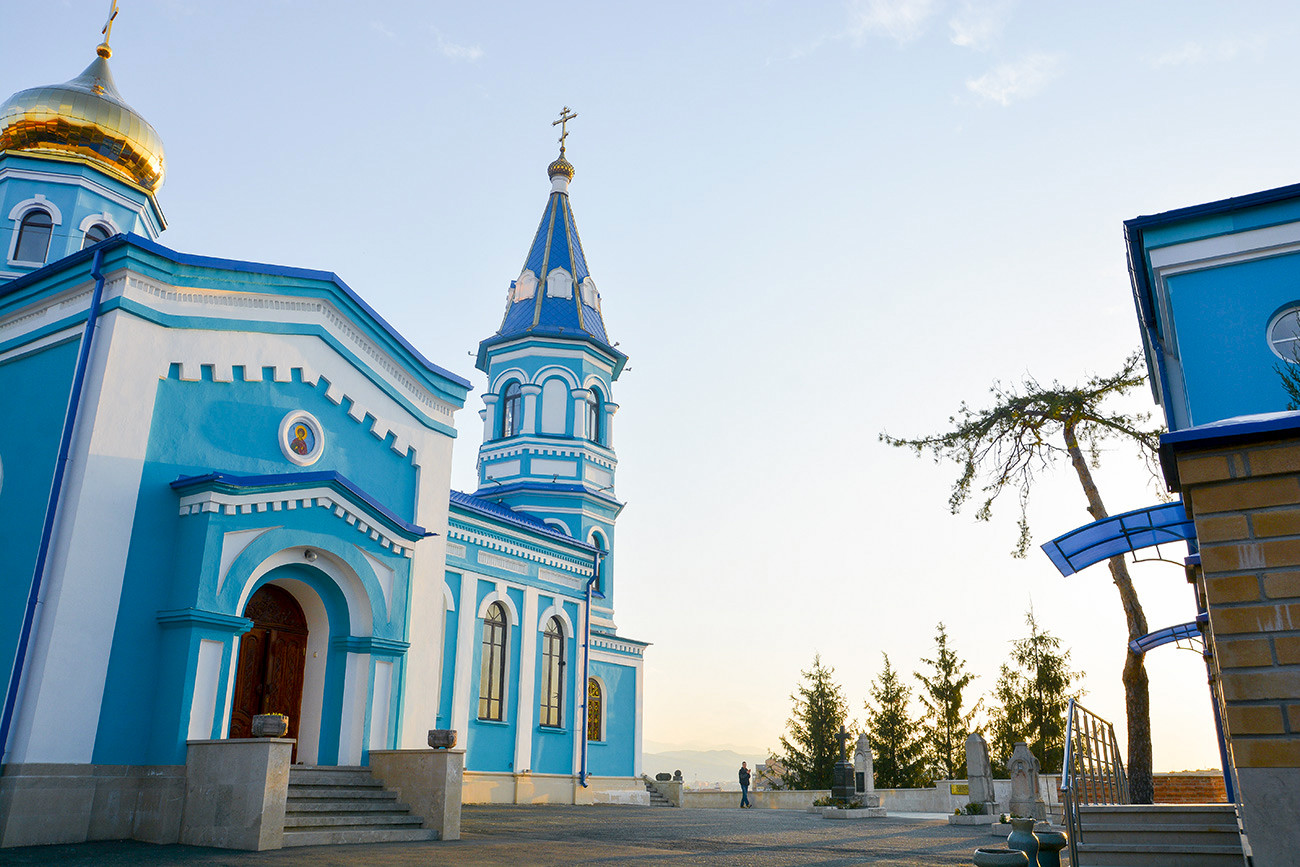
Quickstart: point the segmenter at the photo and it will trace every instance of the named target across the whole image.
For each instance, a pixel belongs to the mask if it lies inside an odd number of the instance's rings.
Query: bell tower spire
[[[503,321],[497,332],[480,343],[476,366],[488,375],[488,388],[484,396],[484,442],[479,453],[478,496],[537,516],[550,525],[605,552],[597,589],[605,615],[594,620],[592,629],[611,629],[614,522],[623,506],[614,493],[617,458],[614,450],[613,421],[617,408],[612,390],[628,359],[607,336],[599,294],[589,271],[568,195],[575,168],[566,158],[567,123],[578,115],[566,106],[553,124],[561,126],[560,156],[547,167],[552,189],[519,277],[511,282]]]

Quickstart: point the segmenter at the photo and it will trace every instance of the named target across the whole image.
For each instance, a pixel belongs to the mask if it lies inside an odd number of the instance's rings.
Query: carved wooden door
[[[241,638],[230,730],[230,738],[250,738],[252,716],[264,713],[282,713],[290,716],[287,737],[296,739],[298,735],[308,633],[305,615],[291,593],[273,585],[264,585],[250,598],[243,615],[254,621],[254,627]],[[295,744],[293,760],[297,760]]]

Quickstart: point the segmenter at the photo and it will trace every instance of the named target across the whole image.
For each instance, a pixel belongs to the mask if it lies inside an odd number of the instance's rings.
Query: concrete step
[[[1078,847],[1079,853],[1079,867],[1243,867],[1243,854],[1240,846],[1222,847],[1209,847],[1141,844],[1104,844],[1080,843]]]
[[[1086,805],[1079,808],[1081,821],[1093,823],[1108,823],[1112,824],[1139,823],[1210,825],[1236,826],[1235,806],[1230,804],[1186,805]]]
[[[408,812],[398,813],[358,813],[336,814],[296,814],[286,815],[285,831],[322,828],[401,826],[419,828],[422,823],[421,819],[413,816]]]
[[[288,791],[288,798],[292,800],[296,798],[309,799],[317,798],[334,799],[396,799],[396,794],[384,789],[377,783],[372,786],[365,787],[351,786],[310,786],[290,784]]]
[[[289,778],[290,785],[341,785],[362,786],[379,785],[367,768],[343,766],[339,767],[291,766]]]
[[[406,806],[397,802],[395,793],[387,792],[388,798],[342,799],[329,799],[323,798],[301,799],[289,798],[286,807],[286,813],[323,813],[388,812],[409,810]]]
[[[408,829],[361,827],[312,830],[286,830],[284,834],[283,847],[377,843],[392,842],[410,842],[434,840],[439,839],[436,831],[422,828]]]

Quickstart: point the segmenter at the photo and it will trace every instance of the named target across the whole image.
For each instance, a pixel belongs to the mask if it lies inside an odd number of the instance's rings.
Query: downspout
[[[582,682],[583,698],[583,722],[582,731],[578,734],[581,738],[581,759],[579,779],[580,785],[586,789],[588,752],[589,708],[589,668],[592,589],[599,577],[601,551],[593,553],[593,575],[588,581],[585,588],[586,604],[584,615],[583,675]]]
[[[86,322],[77,359],[72,386],[64,421],[60,443],[26,607],[11,672],[0,724],[0,755],[7,754],[8,740],[17,703],[17,698],[51,542],[75,425],[85,378],[104,285],[104,276],[101,271],[103,252],[102,248],[95,251],[90,275],[95,281]]]

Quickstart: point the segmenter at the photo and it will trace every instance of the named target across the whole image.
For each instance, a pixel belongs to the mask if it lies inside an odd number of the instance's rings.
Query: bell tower
[[[488,384],[484,399],[484,441],[478,455],[478,497],[536,516],[554,528],[602,551],[593,606],[593,631],[612,632],[614,523],[623,505],[615,496],[614,386],[628,359],[608,338],[601,312],[601,297],[590,275],[567,191],[576,171],[565,155],[568,122],[577,116],[566,107],[554,125],[561,125],[560,156],[547,167],[552,189],[519,276],[510,284],[504,317],[497,333],[479,343],[476,367],[487,374]]]

